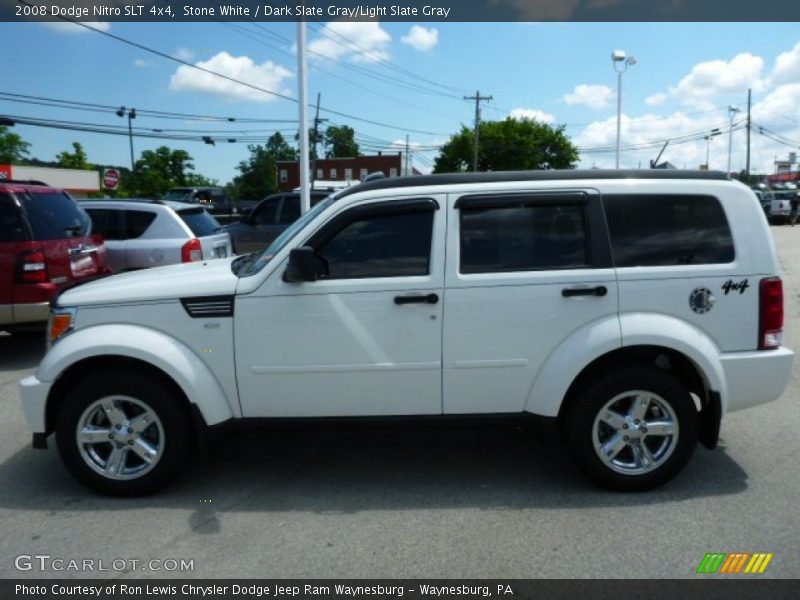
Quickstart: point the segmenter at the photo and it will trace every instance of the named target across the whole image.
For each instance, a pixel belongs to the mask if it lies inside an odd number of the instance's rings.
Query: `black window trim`
[[[688,267],[733,265],[737,260],[737,249],[732,228],[723,203],[719,197],[709,193],[664,193],[642,192],[626,192],[624,193],[611,193],[603,195],[603,200],[624,197],[634,197],[642,199],[646,197],[673,198],[701,198],[714,200],[720,209],[723,218],[727,226],[731,241],[732,259],[728,262],[709,262],[685,264],[653,265],[616,265],[616,258],[613,253],[613,243],[611,239],[611,229],[606,220],[609,249],[613,263],[615,269],[636,269],[641,268],[656,269],[660,268],[669,269]],[[603,218],[605,221],[605,206],[603,206]]]
[[[561,206],[576,205],[585,206],[583,213],[586,237],[587,265],[560,268],[544,267],[540,268],[512,269],[472,272],[462,270],[461,256],[462,234],[461,228],[462,220],[459,218],[459,252],[458,271],[460,275],[485,275],[495,273],[520,273],[529,272],[534,273],[590,269],[609,269],[613,267],[610,239],[600,194],[592,190],[568,191],[549,190],[540,192],[511,192],[487,193],[463,195],[457,199],[454,205],[455,209],[508,208],[523,206]]]
[[[369,203],[355,206],[345,210],[331,218],[303,244],[316,249],[325,244],[340,231],[352,223],[365,217],[382,216],[390,216],[422,212],[433,212],[440,209],[439,203],[434,198],[408,198],[410,199],[392,200]]]
[[[302,245],[312,247],[315,251],[323,246],[341,231],[353,223],[368,217],[388,217],[407,214],[435,212],[441,208],[439,204],[434,198],[422,197],[372,202],[355,206],[345,210],[331,218]],[[428,252],[426,273],[421,275],[403,275],[380,277],[346,278],[323,279],[319,281],[344,281],[357,279],[361,280],[410,277],[430,277],[432,272],[432,265],[433,245],[435,241],[435,223],[432,219],[431,245]]]

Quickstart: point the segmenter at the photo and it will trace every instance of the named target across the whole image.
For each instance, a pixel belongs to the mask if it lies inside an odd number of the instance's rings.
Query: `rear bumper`
[[[720,361],[724,371],[727,385],[727,398],[723,408],[727,412],[745,409],[778,399],[785,390],[791,375],[794,353],[787,348],[783,347],[775,350],[722,354]]]
[[[44,322],[48,320],[50,307],[50,302],[44,302],[20,304],[13,305],[13,318],[15,324],[25,323]]]
[[[22,408],[28,423],[31,427],[34,433],[46,433],[46,404],[51,384],[39,381],[34,374],[23,379],[19,385]]]

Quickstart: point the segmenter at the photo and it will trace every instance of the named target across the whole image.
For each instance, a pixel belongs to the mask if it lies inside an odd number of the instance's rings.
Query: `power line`
[[[42,105],[60,108],[98,112],[110,112],[114,113],[119,109],[119,105],[108,105],[30,95],[20,94],[0,91],[0,99],[7,101]],[[137,114],[154,118],[167,119],[198,120],[216,122],[262,123],[297,123],[297,119],[270,119],[204,115],[164,111],[148,109],[137,109]]]
[[[324,37],[338,44],[342,47],[352,51],[352,47],[361,50],[361,55],[370,56],[379,60],[375,61],[380,65],[412,78],[437,87],[448,90],[457,94],[463,94],[467,88],[457,88],[425,78],[387,59],[385,59],[371,50],[365,48],[350,38],[326,25],[326,26],[311,26]],[[327,35],[326,31],[347,42],[346,44],[337,41]],[[446,94],[450,97],[459,98],[451,94]]]
[[[382,93],[372,88],[354,82],[312,63],[311,69],[335,79],[345,82],[350,86],[358,88],[377,96],[421,111],[429,114],[451,118],[452,115],[441,112],[400,99],[395,96]],[[236,24],[219,21],[220,24],[253,41],[289,57],[294,58],[291,53],[279,47],[264,40],[263,35]],[[398,85],[373,74],[369,71],[360,69],[352,65],[342,64],[321,54],[308,49],[309,53],[349,69],[390,85]],[[416,91],[405,85],[399,85],[403,89],[409,89]]]
[[[54,15],[63,21],[75,24],[119,42],[183,65],[263,93],[295,103],[299,102],[295,98],[257,86],[215,71],[191,63],[166,53],[111,33],[94,28],[82,22],[60,15]],[[321,107],[321,111],[357,121],[391,129],[429,135],[443,135],[438,133],[404,127],[367,119],[325,107]],[[33,5],[24,0],[17,0],[23,4],[33,7]]]

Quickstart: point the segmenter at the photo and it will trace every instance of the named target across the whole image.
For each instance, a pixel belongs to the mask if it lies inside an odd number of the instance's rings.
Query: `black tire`
[[[659,487],[677,475],[685,466],[691,457],[697,442],[697,426],[698,414],[693,400],[685,386],[678,379],[668,372],[651,367],[636,365],[626,366],[612,373],[594,379],[579,390],[565,415],[564,427],[567,441],[574,458],[581,469],[587,476],[602,487],[619,491],[644,491]],[[604,462],[595,449],[594,432],[595,420],[609,401],[634,389],[654,394],[672,410],[678,426],[677,441],[672,438],[672,449],[664,454],[663,462],[645,473],[621,472]],[[618,456],[628,455],[631,461],[636,461],[633,445],[646,443],[644,438],[625,446]],[[666,443],[667,437],[648,438],[647,445]],[[630,433],[634,424],[626,424],[624,431],[620,429],[619,433]],[[619,406],[623,406],[628,397],[623,395]],[[659,408],[650,406],[657,413]],[[625,468],[617,464],[616,469]]]
[[[171,388],[156,378],[123,370],[102,373],[80,382],[66,393],[56,418],[56,442],[62,460],[67,468],[77,480],[90,489],[101,494],[117,496],[138,496],[152,493],[162,488],[177,478],[185,465],[194,445],[194,437],[190,419],[183,398],[177,397]],[[77,428],[83,414],[93,403],[102,398],[117,395],[131,397],[145,405],[154,412],[160,422],[163,435],[158,437],[163,443],[160,457],[150,470],[137,477],[123,480],[115,479],[102,475],[92,468],[84,457],[77,439]],[[137,456],[125,460],[136,462]]]

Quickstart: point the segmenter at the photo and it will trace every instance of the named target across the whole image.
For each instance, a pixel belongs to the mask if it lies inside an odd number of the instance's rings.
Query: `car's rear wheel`
[[[578,464],[589,477],[601,486],[622,491],[635,491],[652,489],[666,483],[681,471],[690,459],[697,441],[697,411],[688,390],[678,379],[668,372],[648,367],[631,366],[594,380],[579,391],[566,417],[566,430],[568,442]]]
[[[182,398],[175,396],[170,388],[156,379],[133,375],[125,371],[102,374],[80,382],[66,394],[57,417],[56,426],[57,444],[62,460],[73,475],[87,487],[104,494],[130,496],[151,493],[163,487],[177,476],[188,458],[193,441],[189,419]]]

